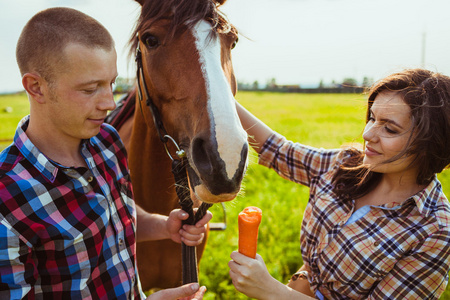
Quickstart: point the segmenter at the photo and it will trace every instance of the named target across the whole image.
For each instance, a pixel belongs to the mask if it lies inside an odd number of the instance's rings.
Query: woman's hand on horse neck
[[[140,207],[136,205],[137,221],[137,229],[136,236],[137,242],[170,239],[178,243],[182,242],[189,246],[196,246],[202,242],[207,229],[206,224],[212,219],[212,212],[207,212],[205,216],[195,225],[186,225],[182,226],[182,220],[188,219],[188,214],[180,209],[175,209],[167,216],[149,213],[144,210]]]
[[[243,106],[236,102],[236,106],[237,112],[244,130],[246,130],[248,137],[248,141],[249,143],[258,154],[262,147],[265,142],[274,132],[273,130],[243,107]]]

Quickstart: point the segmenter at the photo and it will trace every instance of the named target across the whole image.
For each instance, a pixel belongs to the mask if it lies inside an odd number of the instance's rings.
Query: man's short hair
[[[18,41],[16,49],[16,58],[22,76],[28,72],[38,72],[38,74],[48,81],[53,81],[58,69],[64,59],[63,51],[69,43],[75,43],[92,48],[98,48],[109,50],[114,49],[114,42],[112,37],[106,28],[93,18],[75,9],[58,7],[60,8],[51,8],[40,12],[30,19],[23,29]]]

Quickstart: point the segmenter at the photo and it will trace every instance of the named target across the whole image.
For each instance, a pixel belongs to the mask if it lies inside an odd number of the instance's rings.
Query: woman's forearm
[[[248,135],[248,139],[249,143],[254,149],[258,153],[259,153],[263,145],[268,138],[275,132],[271,129],[264,123],[252,114],[236,101],[236,108],[243,127],[246,131]]]

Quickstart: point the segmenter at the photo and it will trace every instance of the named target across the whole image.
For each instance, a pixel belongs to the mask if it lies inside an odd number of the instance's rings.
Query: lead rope
[[[182,221],[182,224],[195,225],[206,213],[208,209],[213,204],[208,204],[203,202],[197,211],[194,216],[193,207],[193,202],[191,198],[187,180],[185,159],[174,159],[172,163],[172,173],[174,174],[176,191],[179,199],[179,203],[182,209],[183,210],[188,213],[189,217],[185,220]],[[198,282],[197,258],[196,247],[194,246],[187,246],[182,241],[182,276],[183,284]]]
[[[194,225],[205,216],[206,212],[213,205],[203,202],[194,215],[193,209],[193,202],[190,196],[189,186],[187,177],[185,152],[180,148],[173,138],[167,135],[158,111],[152,100],[149,96],[143,73],[141,54],[138,40],[138,46],[136,52],[137,71],[138,91],[139,103],[143,114],[141,102],[143,99],[140,82],[142,82],[147,100],[146,104],[150,107],[155,125],[160,139],[163,143],[167,153],[172,161],[172,171],[175,181],[175,187],[181,209],[189,215],[188,219],[182,221],[182,224]],[[195,246],[187,246],[182,241],[182,278],[183,284],[198,282],[197,255]],[[172,157],[166,143],[170,140],[177,149],[176,153],[178,158]],[[146,122],[145,116],[143,116]]]

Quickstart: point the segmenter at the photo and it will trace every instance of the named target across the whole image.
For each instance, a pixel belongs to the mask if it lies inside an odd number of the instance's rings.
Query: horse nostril
[[[244,144],[244,145],[241,152],[241,162],[244,164],[240,167],[243,169],[245,168],[245,164],[247,160],[248,154],[248,144]]]
[[[240,150],[240,153],[232,152],[231,148],[228,153],[224,153],[220,154],[216,145],[207,140],[200,137],[197,137],[193,139],[191,146],[191,155],[193,166],[197,172],[193,172],[189,173],[191,184],[197,185],[202,184],[208,189],[211,194],[215,195],[235,193],[239,190],[244,171],[246,165],[248,149],[248,145],[244,144]],[[224,156],[226,159],[228,154],[228,165],[235,164],[235,169],[233,168],[227,172],[227,165],[224,160]],[[234,158],[234,162],[230,160]]]
[[[212,167],[209,155],[207,149],[206,151],[207,146],[205,142],[202,138],[195,138],[192,144],[192,158],[195,165],[199,173],[205,175],[211,175],[213,171],[213,167]]]

